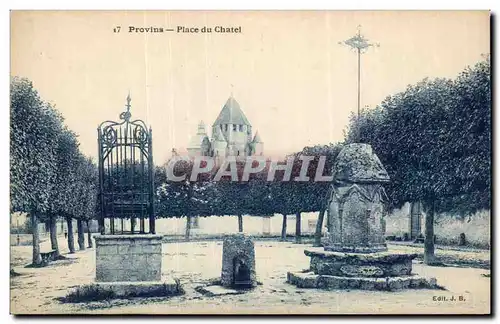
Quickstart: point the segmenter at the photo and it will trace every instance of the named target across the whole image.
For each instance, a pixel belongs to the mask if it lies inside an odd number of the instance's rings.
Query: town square
[[[491,263],[492,157],[490,11],[11,11],[10,138],[10,313],[16,315],[254,315],[489,315],[492,311]]]

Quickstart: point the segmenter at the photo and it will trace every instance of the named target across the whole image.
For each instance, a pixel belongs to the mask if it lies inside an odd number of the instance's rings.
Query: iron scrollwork
[[[127,98],[126,110],[119,115],[120,121],[105,121],[99,125],[98,132],[99,160],[99,192],[101,211],[101,216],[99,222],[101,235],[108,231],[113,235],[119,232],[115,228],[115,219],[121,220],[121,233],[155,233],[154,214],[153,182],[154,170],[152,152],[152,146],[151,129],[147,129],[146,124],[141,120],[131,120],[130,103],[130,94]],[[126,219],[130,220],[130,231],[123,226]],[[146,232],[145,219],[149,219],[149,230]],[[105,227],[105,219],[109,219],[109,231]],[[139,219],[139,230],[134,229]]]

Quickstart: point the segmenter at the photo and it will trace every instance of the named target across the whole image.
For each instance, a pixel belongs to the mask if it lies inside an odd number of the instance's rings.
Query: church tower
[[[252,126],[241,109],[239,104],[232,95],[231,95],[223,107],[219,115],[212,126],[212,133],[215,134],[218,127],[221,130],[223,135],[227,142],[227,155],[240,156],[246,156],[251,154],[249,145],[252,138]]]
[[[192,136],[187,149],[189,156],[207,156],[218,157],[218,162],[228,156],[244,157],[252,155],[263,155],[263,143],[257,131],[253,137],[252,130],[252,126],[241,109],[239,104],[231,94],[212,126],[212,137],[209,138],[206,131],[205,125],[202,120],[198,126],[198,130],[195,136]]]

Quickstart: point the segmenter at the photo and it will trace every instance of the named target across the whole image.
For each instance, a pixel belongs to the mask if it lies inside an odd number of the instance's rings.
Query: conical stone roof
[[[333,173],[335,181],[345,181],[357,183],[367,183],[388,182],[390,179],[386,170],[375,153],[373,152],[372,148],[369,144],[356,143],[347,145],[341,150],[336,159],[333,169]]]
[[[245,125],[252,126],[248,120],[241,109],[237,101],[231,96],[227,101],[221,111],[214,123],[213,126],[224,124],[230,124]]]

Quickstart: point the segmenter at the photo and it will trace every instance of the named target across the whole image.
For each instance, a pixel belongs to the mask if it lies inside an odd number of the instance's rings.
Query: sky
[[[200,120],[211,126],[227,99],[232,94],[263,141],[266,155],[276,155],[299,151],[305,146],[342,141],[350,113],[357,111],[357,56],[353,51],[338,43],[355,35],[359,24],[364,36],[381,47],[372,47],[361,58],[361,107],[374,107],[389,95],[395,94],[426,77],[455,77],[467,66],[482,60],[482,55],[490,52],[490,14],[486,11],[193,11],[37,11],[16,11],[11,13],[11,75],[29,78],[43,99],[55,105],[65,118],[65,123],[78,134],[82,152],[93,157],[97,156],[97,126],[104,120],[117,120],[126,103],[126,97],[130,91],[132,119],[140,118],[153,128],[154,163],[164,163],[171,155],[172,148],[184,151]],[[239,33],[176,33],[177,27],[242,27]],[[129,33],[129,26],[138,27],[174,28],[175,32],[153,33]],[[119,33],[112,31],[118,26],[122,27]]]

